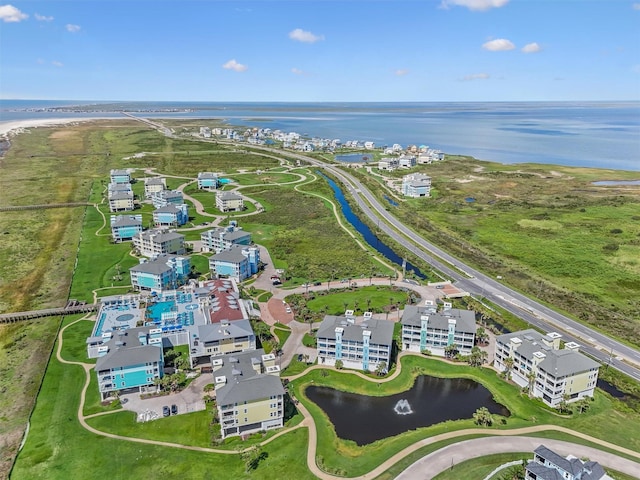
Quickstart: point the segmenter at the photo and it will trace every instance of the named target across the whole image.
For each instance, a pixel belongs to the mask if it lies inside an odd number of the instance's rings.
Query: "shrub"
[[[602,247],[602,250],[606,252],[614,252],[618,250],[619,250],[619,245],[616,243],[609,243],[611,244],[607,244]]]

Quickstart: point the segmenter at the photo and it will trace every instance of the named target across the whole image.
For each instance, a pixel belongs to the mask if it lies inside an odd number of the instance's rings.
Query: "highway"
[[[477,297],[484,297],[493,303],[523,319],[531,325],[545,331],[556,331],[562,334],[564,342],[578,342],[581,351],[588,354],[602,363],[622,372],[640,382],[640,352],[568,317],[559,313],[532,299],[515,291],[496,280],[474,269],[422,238],[389,213],[385,208],[363,184],[353,176],[330,164],[302,155],[290,152],[277,151],[279,153],[309,163],[323,169],[338,178],[366,216],[377,225],[382,231],[404,247],[435,268],[453,279],[457,287],[468,292]]]

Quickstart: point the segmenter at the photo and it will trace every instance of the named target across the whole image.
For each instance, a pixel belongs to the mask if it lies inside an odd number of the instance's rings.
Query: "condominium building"
[[[280,368],[276,364],[276,357],[272,354],[265,354],[263,349],[231,354],[212,358],[214,385],[222,437],[248,434],[282,427],[284,416],[284,400],[285,392],[279,376]]]
[[[160,191],[152,192],[150,197],[153,205],[156,209],[170,204],[177,205],[181,205],[185,203],[183,193],[179,191],[175,190],[162,190]]]
[[[110,183],[130,183],[131,179],[130,175],[127,170],[122,170],[112,169],[110,172]]]
[[[260,253],[259,248],[255,246],[233,245],[232,247],[217,254],[210,257],[209,262],[211,272],[218,277],[227,277],[235,280],[239,282],[245,280],[258,272],[260,264]]]
[[[173,204],[168,204],[153,211],[153,219],[156,226],[165,226],[176,227],[184,225],[189,221],[188,204],[175,205]]]
[[[129,211],[134,210],[134,197],[133,193],[125,192],[116,192],[109,195],[108,199],[110,212]]]
[[[431,188],[431,177],[424,174],[414,173],[403,177],[402,184],[402,191],[403,195],[414,198],[425,197],[429,197]]]
[[[249,320],[245,319],[235,320],[236,321],[223,320],[217,323],[201,325],[192,328],[193,332],[189,339],[189,345],[190,359],[192,367],[203,359],[207,361],[212,357],[216,357],[222,355],[242,352],[256,349],[256,339]]]
[[[148,177],[144,179],[145,198],[151,198],[153,194],[166,190],[166,179],[162,177]]]
[[[438,313],[435,305],[416,306],[407,305],[402,316],[402,349],[417,352],[428,350],[434,355],[444,356],[446,347],[454,344],[458,352],[465,355],[470,353],[474,345],[476,328],[474,311],[448,308]]]
[[[208,230],[201,234],[201,248],[203,252],[212,252],[219,253],[230,248],[235,245],[250,245],[252,240],[251,234],[245,231],[234,222],[232,221],[230,226]]]
[[[378,163],[378,169],[380,170],[391,171],[396,170],[399,166],[399,160],[396,158],[382,158]]]
[[[117,216],[113,215],[110,218],[110,224],[113,240],[116,242],[121,242],[126,240],[130,240],[138,233],[142,232],[143,228],[142,221],[142,215],[121,215]]]
[[[223,191],[216,194],[216,206],[221,212],[238,211],[242,211],[244,208],[244,202],[243,197],[237,194],[232,192]]]
[[[191,269],[190,258],[176,255],[167,254],[163,254],[156,257],[152,260],[141,259],[141,263],[129,269],[131,280],[131,284],[135,290],[149,290],[154,292],[158,292],[162,290],[173,289],[186,282]]]
[[[344,316],[326,315],[316,334],[317,339],[319,363],[334,366],[339,359],[345,368],[375,371],[381,363],[385,363],[385,368],[389,368],[391,358],[394,322],[383,320],[372,319],[371,312],[365,312],[364,318],[361,323],[356,323],[356,318],[351,310],[347,310]]]
[[[218,186],[218,174],[211,172],[199,172],[197,179],[198,189],[211,190],[216,190]]]
[[[548,406],[557,407],[565,397],[569,403],[585,397],[592,397],[597,383],[599,363],[580,353],[578,344],[571,342],[567,343],[560,349],[561,334],[554,332],[544,335],[532,329],[501,335],[496,338],[495,366],[501,371],[509,370],[510,378],[518,385],[529,388],[533,396],[541,398]],[[513,363],[510,369],[506,358],[511,358]]]
[[[184,236],[175,232],[154,229],[136,234],[132,239],[134,245],[141,255],[148,257],[155,257],[162,254],[175,254],[180,255],[185,253],[184,240]]]
[[[153,384],[155,379],[163,377],[164,364],[161,334],[161,330],[148,327],[139,327],[102,334],[110,339],[98,348],[98,357],[95,368],[101,399],[106,399],[115,392],[122,391],[155,392],[159,388]]]

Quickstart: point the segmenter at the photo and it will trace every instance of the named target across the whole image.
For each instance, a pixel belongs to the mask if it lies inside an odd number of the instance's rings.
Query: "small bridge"
[[[71,300],[65,307],[21,312],[16,312],[0,314],[0,324],[8,324],[13,323],[51,316],[57,316],[81,313],[87,313],[97,311],[98,307],[98,304],[87,304],[81,303]]]

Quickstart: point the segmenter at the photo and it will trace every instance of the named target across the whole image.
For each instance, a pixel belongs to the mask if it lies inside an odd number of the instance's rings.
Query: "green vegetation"
[[[291,334],[291,330],[289,329],[274,328],[273,331],[276,336],[277,336],[278,340],[278,344],[281,349],[282,347]]]
[[[466,461],[455,465],[450,469],[441,473],[434,478],[434,480],[455,480],[464,478],[475,479],[483,479],[497,467],[506,463],[526,459],[532,458],[532,452],[523,452],[521,453],[514,453],[494,454]],[[499,474],[504,474],[508,470],[503,470],[494,478],[501,478]]]

